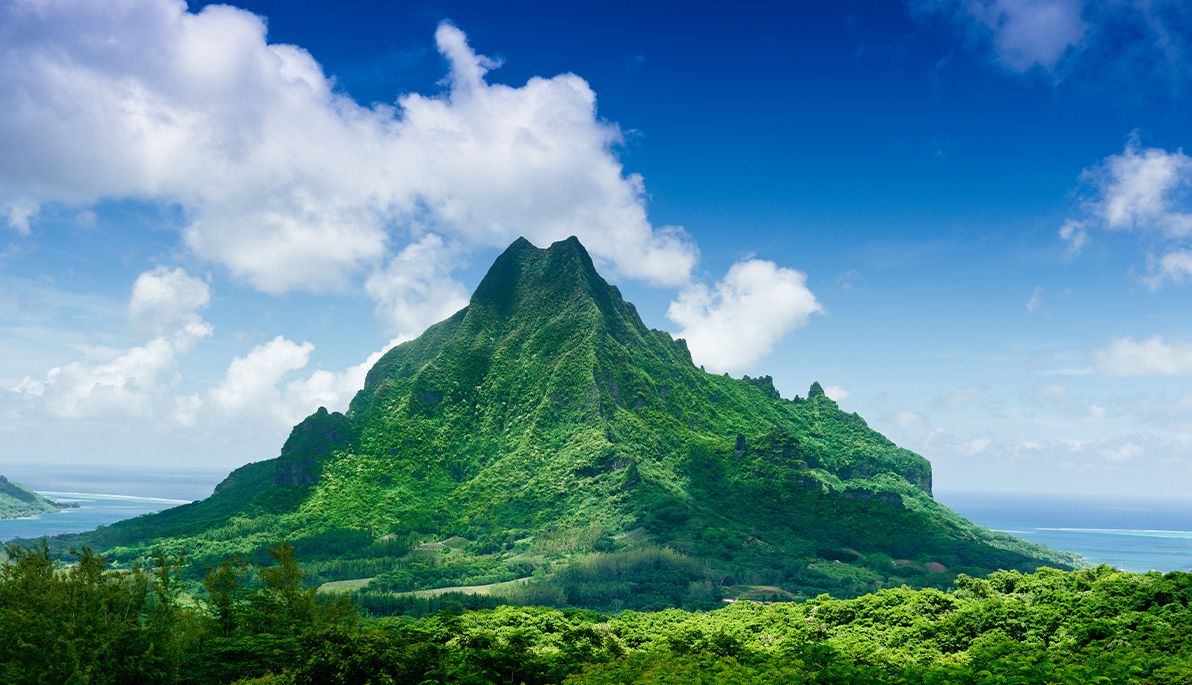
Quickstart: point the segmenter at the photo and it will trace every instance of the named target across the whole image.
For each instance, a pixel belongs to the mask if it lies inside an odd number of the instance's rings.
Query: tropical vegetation
[[[441,684],[524,683],[528,685],[862,683],[1192,684],[1192,573],[1124,573],[1105,566],[1068,572],[1045,568],[1029,574],[1002,570],[982,579],[961,575],[947,591],[898,587],[847,600],[822,595],[802,602],[736,602],[711,611],[623,612],[616,616],[585,610],[505,605],[465,612],[458,601],[441,600],[437,613],[370,619],[344,597],[319,593],[305,582],[291,545],[273,546],[267,566],[232,558],[211,569],[189,599],[177,562],[159,554],[146,569],[112,570],[103,556],[83,548],[66,565],[44,545],[10,546],[0,576],[0,673],[6,683],[328,684],[333,683]]]

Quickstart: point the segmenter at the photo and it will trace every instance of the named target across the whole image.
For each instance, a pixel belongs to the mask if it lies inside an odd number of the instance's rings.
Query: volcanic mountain
[[[578,239],[570,238],[542,250],[519,238],[496,260],[465,308],[381,357],[344,415],[321,409],[294,428],[277,458],[237,468],[206,500],[108,527],[76,540],[109,550],[118,559],[132,559],[156,547],[208,563],[232,553],[253,555],[284,538],[292,542],[321,580],[373,577],[373,590],[404,590],[506,579],[534,571],[551,603],[623,607],[626,596],[650,596],[648,607],[713,601],[763,586],[776,595],[861,593],[890,584],[947,586],[959,573],[1080,563],[1067,555],[975,526],[932,500],[929,461],[888,441],[856,414],[844,413],[815,383],[806,397],[782,398],[767,377],[738,379],[706,373],[693,363],[684,341],[645,326],[633,306],[599,275]]]

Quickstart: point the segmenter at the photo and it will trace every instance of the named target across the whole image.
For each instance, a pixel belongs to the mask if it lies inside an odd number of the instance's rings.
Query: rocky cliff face
[[[273,484],[280,487],[304,485],[317,482],[320,472],[320,458],[326,459],[334,448],[347,442],[351,434],[351,425],[345,416],[339,412],[329,413],[325,407],[320,407],[318,411],[293,428],[276,462]]]

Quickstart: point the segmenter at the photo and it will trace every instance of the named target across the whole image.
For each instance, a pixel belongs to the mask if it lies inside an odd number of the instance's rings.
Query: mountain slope
[[[600,277],[579,241],[573,238],[540,250],[521,238],[496,260],[465,309],[381,357],[345,414],[319,411],[295,427],[277,459],[238,468],[207,500],[91,533],[85,540],[132,557],[155,545],[207,561],[232,552],[255,553],[284,536],[322,562],[323,579],[387,571],[398,574],[388,588],[410,588],[454,580],[509,577],[536,566],[560,577],[608,577],[606,565],[677,569],[674,584],[711,578],[806,592],[821,588],[852,594],[890,583],[944,584],[958,572],[1073,564],[1071,557],[974,526],[932,500],[930,463],[898,447],[812,386],[807,398],[782,399],[769,380],[710,375],[694,365],[683,341],[644,326],[634,307]],[[441,560],[384,561],[412,545],[454,536],[474,543],[449,573]],[[654,544],[670,548],[645,554],[631,550]]]
[[[0,476],[0,519],[18,518],[60,511],[64,506],[32,491],[22,485],[8,481],[4,476]]]

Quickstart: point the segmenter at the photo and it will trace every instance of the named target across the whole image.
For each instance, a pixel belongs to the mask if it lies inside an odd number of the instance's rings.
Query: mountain
[[[1071,567],[1079,559],[973,525],[933,500],[929,461],[890,442],[855,413],[845,413],[814,383],[806,398],[781,398],[770,379],[708,374],[694,364],[684,341],[645,326],[632,305],[601,277],[577,238],[540,249],[519,238],[496,260],[465,308],[378,360],[345,414],[320,409],[294,428],[277,458],[238,468],[206,500],[115,525],[77,538],[128,561],[156,547],[210,564],[231,553],[262,556],[266,546],[287,538],[320,580],[373,579],[368,588],[380,592],[493,582],[533,574],[538,580],[522,590],[547,603],[608,607],[708,605],[722,596],[856,594],[891,584],[947,586],[958,573],[981,574],[997,568],[1032,570],[1041,563]]]
[[[0,519],[18,518],[32,516],[39,514],[56,512],[70,505],[66,505],[46,498],[30,490],[25,486],[8,481],[4,476],[0,476]]]

